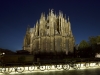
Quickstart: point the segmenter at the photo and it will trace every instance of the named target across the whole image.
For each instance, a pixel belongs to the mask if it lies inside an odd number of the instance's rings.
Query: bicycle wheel
[[[3,67],[1,72],[4,73],[11,73],[13,69],[12,67]]]
[[[80,64],[72,64],[74,65],[74,69],[80,69]]]
[[[2,69],[1,73],[5,73],[6,72],[6,68],[4,67],[2,67]]]
[[[51,65],[46,65],[46,69],[49,70],[51,70],[52,65],[51,67]]]
[[[18,66],[20,67],[17,67],[16,71],[19,73],[21,73],[26,69],[22,66]]]
[[[56,68],[59,70],[63,69],[62,68],[62,66],[63,65],[60,64],[56,65]]]
[[[65,70],[69,70],[70,68],[69,64],[65,64],[61,66],[63,67],[62,68]]]
[[[43,71],[47,68],[46,67],[45,65],[41,65],[40,67],[39,65],[39,69],[42,71]]]
[[[90,67],[90,63],[85,63],[85,67],[88,68]]]
[[[28,70],[30,71],[34,71],[35,67],[34,63],[32,66],[28,66]]]
[[[8,67],[8,73],[11,73],[13,71],[13,67]]]

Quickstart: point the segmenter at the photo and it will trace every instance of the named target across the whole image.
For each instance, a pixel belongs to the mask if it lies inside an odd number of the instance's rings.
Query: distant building
[[[29,51],[23,50],[18,50],[17,49],[16,54],[18,54],[21,55],[19,54],[24,55],[29,55],[31,53]]]
[[[63,13],[61,12],[59,12],[59,15],[54,14],[53,11],[52,9],[46,17],[44,13],[42,13],[39,21],[37,21],[36,26],[35,24],[33,28],[31,28],[28,26],[24,40],[23,49],[24,50],[26,50],[32,53],[41,52],[65,52],[67,54],[69,53],[67,52],[73,53],[74,49],[75,42],[74,37],[72,33],[71,26],[71,22],[70,24],[69,17],[67,20],[66,17],[67,16],[63,17]]]

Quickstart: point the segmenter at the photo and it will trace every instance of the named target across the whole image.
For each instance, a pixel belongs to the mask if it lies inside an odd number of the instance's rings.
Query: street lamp
[[[6,54],[3,52],[4,53],[0,53],[0,56],[2,56]]]
[[[3,61],[2,58],[5,54],[4,52],[2,53],[0,53],[0,62]]]
[[[2,54],[3,55],[5,55],[4,51]]]

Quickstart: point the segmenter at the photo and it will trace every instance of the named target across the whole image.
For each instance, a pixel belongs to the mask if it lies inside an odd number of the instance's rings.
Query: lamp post
[[[0,53],[0,62],[4,61],[2,59],[2,57],[6,54],[4,52],[2,53]]]
[[[6,54],[3,52],[4,53],[0,53],[0,56],[2,56]]]

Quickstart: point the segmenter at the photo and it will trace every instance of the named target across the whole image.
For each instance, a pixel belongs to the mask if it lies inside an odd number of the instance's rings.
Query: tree
[[[100,43],[100,36],[96,36],[96,43]]]
[[[78,49],[87,49],[89,46],[88,42],[87,42],[84,40],[82,40],[79,45]]]
[[[79,56],[84,58],[93,57],[93,56],[90,46],[88,42],[84,40],[82,40],[79,45],[78,49],[79,53],[78,51]]]
[[[98,43],[99,45],[100,41],[100,36],[95,36],[97,37],[91,36],[93,37],[89,37],[89,43],[93,50],[95,50],[97,46]]]
[[[96,44],[97,40],[96,42],[96,37],[92,36],[93,37],[89,37],[89,43],[91,46]]]

